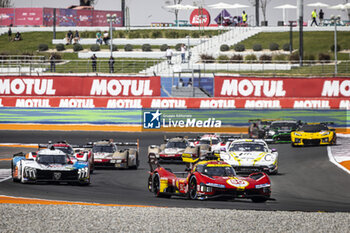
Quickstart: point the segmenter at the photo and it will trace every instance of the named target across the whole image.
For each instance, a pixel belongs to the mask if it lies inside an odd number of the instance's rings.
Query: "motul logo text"
[[[95,79],[92,84],[90,92],[90,95],[97,96],[104,96],[108,95],[115,96],[152,96],[153,90],[150,89],[150,80],[108,80],[101,80]]]
[[[257,80],[249,80],[245,79],[240,81],[234,79],[232,80],[224,80],[222,85],[221,94],[223,96],[245,96],[270,97],[285,96],[286,92],[283,88],[283,81]]]
[[[25,79],[27,78],[21,79],[17,78],[17,79],[10,80],[12,79],[0,79],[0,94],[3,95],[20,95],[24,94],[29,95],[55,95],[56,91],[53,87],[53,79],[29,79],[31,78]]]

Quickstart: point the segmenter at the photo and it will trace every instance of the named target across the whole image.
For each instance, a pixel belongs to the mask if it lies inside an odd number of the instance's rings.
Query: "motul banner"
[[[282,98],[286,97],[305,98],[338,97],[341,98],[350,97],[350,78],[275,78],[240,77],[231,77],[215,76],[215,97],[247,97],[270,98]]]
[[[79,96],[90,96],[95,97],[99,96],[120,97],[137,97],[160,96],[160,77],[91,77],[75,76],[35,77],[0,77],[0,96]]]
[[[283,98],[271,100],[250,98],[238,98],[234,99],[230,98],[175,98],[137,98],[133,97],[129,98],[97,97],[18,97],[0,97],[0,107],[36,108],[95,108],[118,109],[314,109],[327,110],[331,109],[350,110],[350,99],[332,98],[311,99],[303,98]]]

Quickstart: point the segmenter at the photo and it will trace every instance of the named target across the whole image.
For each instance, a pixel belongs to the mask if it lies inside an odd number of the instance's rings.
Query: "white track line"
[[[336,166],[340,168],[349,174],[350,174],[350,171],[346,168],[340,164],[335,160],[331,151],[331,147],[329,146],[327,146],[328,157],[329,157],[330,162],[331,162],[336,165]]]
[[[0,180],[0,183],[10,179],[13,177],[11,176],[8,177]]]

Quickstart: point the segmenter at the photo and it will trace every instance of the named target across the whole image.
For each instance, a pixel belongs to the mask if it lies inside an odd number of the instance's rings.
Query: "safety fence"
[[[0,59],[0,74],[17,74],[36,75],[39,73],[108,73],[120,73],[125,74],[127,73],[134,74],[146,69],[149,67],[154,66],[162,62],[164,60],[132,59],[115,59],[113,63],[109,63],[109,59],[97,59],[95,63],[91,59],[79,60],[62,60],[58,59],[54,60],[50,60],[46,58],[29,60],[31,59],[13,59],[12,57],[8,59]]]
[[[176,72],[186,69],[187,70],[192,69],[199,70],[203,73],[237,73],[247,76],[263,76],[267,77],[284,76],[323,76],[328,77],[337,76],[350,77],[350,60],[337,61],[337,65],[333,60],[323,61],[304,61],[301,67],[298,61],[255,61],[217,60],[203,60],[197,63],[174,63],[170,65],[164,62],[164,59],[150,59],[142,58],[138,59],[134,58],[127,59],[121,58],[115,58],[114,63],[110,63],[109,59],[97,58],[95,64],[91,59],[69,60],[55,59],[57,60],[50,60],[46,57],[42,56],[10,56],[0,55],[0,74],[29,75],[38,75],[38,73],[87,73],[99,73],[130,74],[141,73],[151,67],[155,67],[151,72],[162,76],[162,70],[167,67]]]

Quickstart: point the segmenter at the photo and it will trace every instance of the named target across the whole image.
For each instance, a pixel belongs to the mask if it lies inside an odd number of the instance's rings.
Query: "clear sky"
[[[170,13],[163,9],[165,0],[126,0],[126,3],[130,10],[130,18],[131,26],[145,25],[149,25],[153,22],[174,22],[174,14]],[[12,0],[15,7],[47,7],[66,8],[71,5],[78,5],[80,0]],[[296,5],[298,0],[270,0],[267,6],[267,19],[269,22],[269,26],[276,26],[278,20],[282,20],[283,9],[275,9],[274,7],[286,4]],[[238,3],[251,6],[243,9],[231,9],[227,10],[233,15],[240,15],[243,10],[247,11],[248,17],[255,14],[255,9],[251,4],[249,0],[221,0],[223,2],[231,4]],[[307,4],[317,2],[322,2],[331,5],[335,5],[346,2],[346,0],[304,0],[304,17],[305,21],[310,20],[311,11],[312,11],[314,7],[308,7]],[[97,4],[95,5],[95,9],[102,10],[121,10],[121,0],[97,0]],[[338,10],[331,10],[326,8],[322,8],[325,13],[325,18],[329,18],[332,15],[341,15],[342,19],[348,20],[346,12]],[[201,2],[207,5],[218,3],[220,0],[183,0],[182,4],[193,4],[193,2]],[[286,20],[296,20],[296,9],[286,9]],[[182,10],[179,14],[179,19],[183,19],[188,20],[191,12],[190,10]],[[206,7],[211,15],[212,21],[219,14],[220,10],[216,10]],[[263,20],[262,14],[260,12],[260,21]]]

